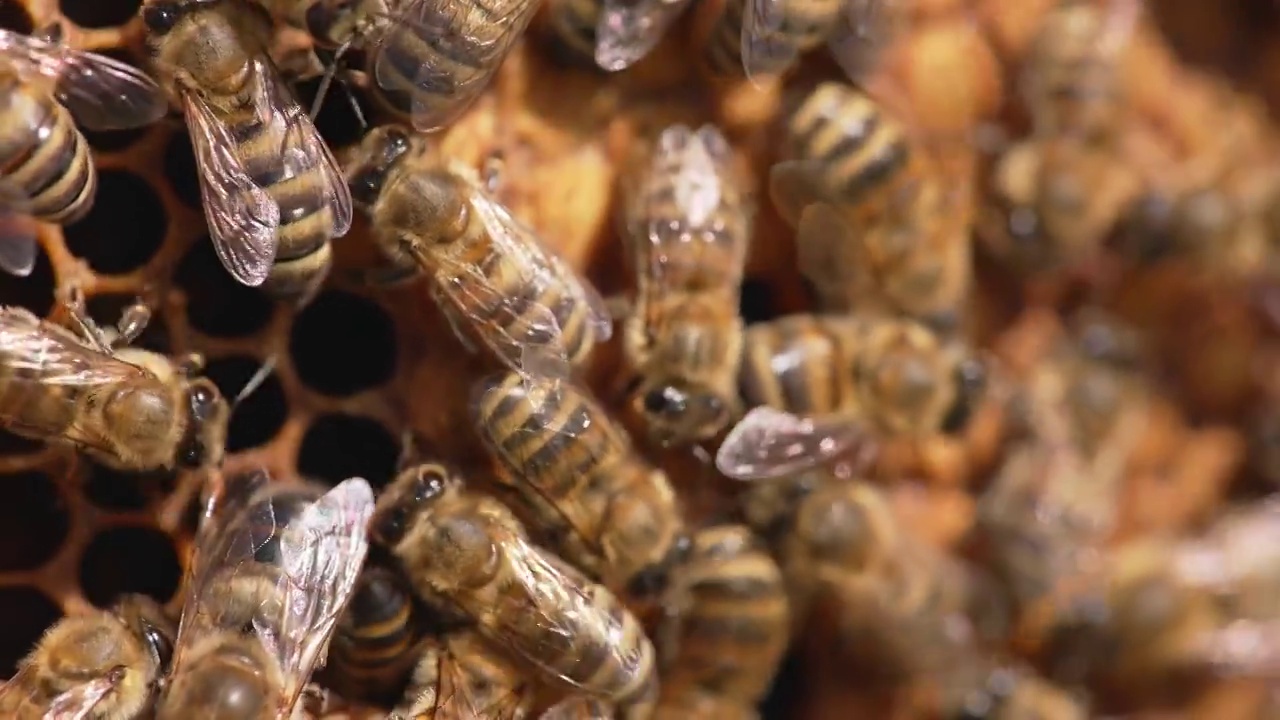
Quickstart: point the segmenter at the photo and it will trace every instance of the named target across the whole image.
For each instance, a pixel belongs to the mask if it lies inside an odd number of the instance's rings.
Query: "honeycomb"
[[[42,226],[40,260],[30,277],[0,281],[0,302],[61,320],[55,293],[75,282],[85,289],[93,318],[109,324],[135,296],[150,299],[158,312],[138,345],[163,352],[200,352],[208,358],[208,373],[230,398],[268,356],[279,359],[269,380],[235,409],[230,428],[228,473],[264,466],[278,483],[310,478],[330,483],[358,474],[378,485],[392,476],[407,430],[431,453],[462,463],[482,461],[481,448],[462,422],[470,380],[483,370],[450,333],[419,285],[370,290],[354,278],[377,259],[361,217],[350,235],[336,243],[337,267],[320,296],[300,311],[235,283],[220,266],[206,235],[191,149],[180,120],[171,118],[146,129],[88,135],[101,176],[97,200],[88,218],[67,228]],[[635,69],[610,78],[558,64],[534,36],[507,60],[490,92],[437,142],[447,154],[477,164],[495,152],[504,160],[500,198],[608,294],[626,289],[626,272],[613,228],[614,182],[633,140],[672,122],[717,122],[732,141],[760,191],[784,89],[690,81],[690,36],[680,32]],[[0,673],[7,677],[44,630],[62,616],[108,605],[123,592],[143,592],[178,608],[183,565],[191,540],[197,479],[191,474],[121,475],[67,451],[0,434]],[[1182,530],[1201,522],[1230,491],[1256,495],[1263,489],[1244,462],[1242,422],[1258,401],[1258,361],[1276,355],[1274,326],[1251,305],[1174,267],[1129,275],[1107,304],[1150,332],[1171,392],[1159,402],[1131,464],[1121,513],[1126,535]],[[1129,81],[1154,153],[1174,162],[1217,150],[1222,92],[1240,101],[1243,121],[1271,134],[1261,108],[1280,109],[1280,9],[1270,0],[1152,0],[1159,29],[1136,37]],[[1018,64],[1049,0],[914,0],[908,26],[891,44],[868,85],[905,98],[924,133],[954,138],[985,122],[1025,130],[1026,117],[1013,98]],[[893,487],[893,501],[916,533],[939,546],[956,547],[972,524],[976,483],[997,461],[1001,413],[988,407],[963,438],[888,449],[883,474],[913,479]],[[798,640],[764,709],[770,718],[917,717],[888,699],[849,686],[814,641]],[[60,20],[70,44],[135,63],[141,60],[140,0],[0,0],[0,26],[24,33]],[[1032,366],[1057,328],[1055,311],[1031,308],[1042,297],[981,260],[970,333],[1014,368]],[[758,223],[741,310],[749,322],[805,309],[809,303],[787,227],[766,205]],[[1266,689],[1248,681],[1223,681],[1193,701],[1193,718],[1255,718]],[[688,457],[662,457],[695,516],[725,513],[730,496]],[[339,91],[325,105],[317,124],[335,149],[356,141],[361,131]],[[618,373],[617,349],[599,351],[589,379],[607,397]],[[305,39],[284,31],[277,59],[308,58]],[[696,26],[716,11],[720,0],[706,0],[687,24]],[[299,85],[305,104],[317,87],[313,79]],[[357,89],[363,110],[377,119],[377,108]]]

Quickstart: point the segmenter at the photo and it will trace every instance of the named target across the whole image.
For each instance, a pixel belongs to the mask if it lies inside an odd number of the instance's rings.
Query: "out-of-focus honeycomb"
[[[475,362],[454,339],[418,285],[372,291],[354,284],[351,271],[377,260],[360,217],[352,234],[336,243],[338,266],[324,291],[300,313],[235,283],[220,266],[207,239],[191,152],[180,121],[172,119],[143,130],[89,135],[101,176],[95,209],[76,226],[42,228],[43,255],[30,278],[0,280],[0,304],[19,304],[43,316],[62,317],[54,289],[81,283],[95,319],[113,323],[121,307],[142,294],[160,310],[140,344],[155,350],[205,353],[210,374],[230,398],[269,355],[280,359],[271,378],[235,410],[230,431],[228,473],[263,466],[281,483],[305,476],[331,482],[359,474],[380,485],[392,475],[407,428],[433,453],[461,461],[478,458],[480,449],[463,421]],[[625,289],[625,273],[613,224],[615,175],[629,156],[631,140],[673,122],[718,122],[738,149],[760,192],[783,89],[709,83],[695,77],[689,36],[681,31],[635,70],[609,77],[559,66],[532,35],[504,65],[491,92],[438,140],[446,153],[475,164],[496,151],[504,161],[500,197],[608,294]],[[195,476],[124,477],[77,456],[3,434],[0,441],[0,668],[5,676],[53,621],[136,590],[179,605],[181,572],[191,528]],[[1139,451],[1130,459],[1122,535],[1181,529],[1205,519],[1240,473],[1243,439],[1233,427],[1250,409],[1258,375],[1250,364],[1274,351],[1270,331],[1249,305],[1198,286],[1172,268],[1128,278],[1110,304],[1149,332],[1177,392],[1157,403]],[[1280,10],[1272,1],[1165,0],[1151,3],[1164,37],[1146,29],[1135,38],[1129,75],[1147,148],[1167,169],[1220,150],[1218,128],[1237,112],[1242,126],[1273,133],[1238,89],[1249,90],[1272,110],[1280,106]],[[1027,44],[1050,0],[913,0],[913,11],[868,84],[908,101],[920,132],[941,139],[970,138],[981,122],[1024,130],[1026,121],[1010,98]],[[887,450],[884,474],[919,479],[895,485],[893,497],[913,528],[942,547],[959,544],[973,522],[973,480],[995,464],[1001,419],[990,409],[962,439]],[[24,32],[61,20],[69,43],[135,62],[140,60],[139,0],[0,0],[0,26]],[[799,640],[768,705],[769,717],[835,718],[891,716],[887,704],[837,679],[840,672]],[[1022,312],[1025,293],[982,263],[971,332],[1013,368],[1033,364],[1057,325],[1050,312]],[[806,309],[808,295],[796,272],[790,232],[765,203],[758,225],[742,307],[748,321]],[[1215,686],[1192,707],[1195,718],[1254,718],[1263,689],[1248,682]],[[726,505],[725,489],[687,457],[672,457],[673,477],[694,514],[714,515]],[[336,149],[354,142],[360,132],[341,92],[334,92],[317,124]],[[593,366],[595,386],[607,392],[618,363],[611,346]],[[307,58],[304,38],[285,33],[278,58]],[[720,0],[704,0],[687,26],[716,11]],[[969,142],[961,168],[983,164]],[[1238,111],[1223,110],[1223,92],[1240,103]],[[317,85],[301,84],[304,102]]]

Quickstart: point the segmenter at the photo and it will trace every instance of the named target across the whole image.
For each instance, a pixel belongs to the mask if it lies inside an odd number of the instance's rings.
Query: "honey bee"
[[[335,631],[328,656],[327,669],[330,684],[345,698],[381,698],[398,688],[413,666],[416,646],[413,599],[410,590],[399,574],[385,567],[366,566],[359,577],[349,603]]]
[[[46,322],[20,307],[2,307],[0,317],[0,426],[23,437],[68,445],[109,466],[129,471],[172,467],[203,468],[218,466],[223,456],[230,408],[209,379],[193,377],[200,366],[195,357],[178,364],[160,355],[137,349],[105,346],[91,334],[82,339],[66,328]]]
[[[366,481],[355,477],[345,481],[299,511],[295,502],[285,502],[278,517],[276,501],[262,474],[227,479],[210,494],[199,526],[185,583],[186,597],[175,646],[172,672],[157,705],[157,719],[189,717],[195,707],[207,718],[289,718],[315,665],[322,660],[335,627],[352,592],[367,550],[365,528],[373,509],[373,494]]]
[[[550,0],[550,24],[561,51],[573,56],[592,59],[596,66],[611,72],[623,70],[646,56],[659,42],[689,4],[691,0],[643,0],[634,3],[623,0]]]
[[[791,68],[802,54],[825,43],[839,22],[845,3],[841,0],[725,0],[705,39],[703,61],[710,72],[716,76],[760,78],[780,74]]]
[[[147,596],[125,595],[109,611],[95,610],[87,614],[64,618],[48,630],[34,650],[21,662],[18,673],[0,689],[0,713],[9,718],[94,718],[100,720],[125,720],[139,716],[150,704],[153,694],[169,663],[175,629],[158,604]]]
[[[883,104],[846,83],[826,82],[814,89],[787,119],[783,158],[770,171],[770,192],[784,217],[796,228],[799,268],[812,284],[825,312],[878,311],[905,315],[948,331],[957,327],[972,283],[969,217],[957,186],[965,184],[945,172],[947,164],[914,138]]]
[[[857,316],[792,315],[746,328],[739,387],[747,406],[758,406],[734,428],[717,453],[716,466],[728,476],[743,479],[778,476],[798,472],[865,440],[872,432],[888,436],[919,436],[962,429],[982,398],[986,372],[982,361],[957,343],[945,342],[925,326],[907,320]]]
[[[251,287],[265,284],[272,295],[302,304],[311,299],[333,266],[330,239],[346,235],[352,220],[352,200],[337,162],[266,54],[273,28],[270,17],[258,5],[240,0],[151,0],[140,10],[155,71],[175,102],[182,107],[194,151],[204,208],[213,244],[223,265],[240,282]]]
[[[777,564],[762,548],[749,528],[739,525],[721,525],[702,530],[694,536],[689,554],[679,568],[680,605],[671,609],[658,636],[663,657],[663,705],[671,706],[671,698],[685,694],[707,694],[721,699],[723,704],[752,708],[761,701],[769,689],[789,641],[791,626],[786,585]]]
[[[367,73],[383,91],[379,96],[391,110],[409,118],[417,130],[428,133],[450,125],[481,95],[513,46],[523,34],[538,7],[536,0],[502,0],[496,4],[473,0],[452,0],[446,4],[431,0],[292,0],[294,15],[303,17],[307,28],[320,45],[335,48],[335,63],[352,47],[363,49],[368,57]]]
[[[459,479],[440,465],[428,464],[401,473],[381,495],[371,529],[376,541],[390,548],[402,563],[411,582],[421,594],[445,598],[475,620],[478,632],[561,684],[617,704],[626,718],[647,718],[658,689],[653,647],[635,617],[604,587],[591,582],[567,564],[530,543],[517,520],[504,505],[490,498],[465,491]]]
[[[458,336],[467,342],[467,328],[504,363],[520,370],[530,354],[572,366],[582,362],[596,344],[606,340],[612,335],[612,320],[596,290],[560,259],[545,249],[534,233],[485,192],[475,172],[454,162],[443,162],[429,154],[425,139],[399,127],[385,126],[371,130],[348,157],[344,167],[357,201],[372,218],[375,239],[390,263],[389,280],[426,272],[433,294]]]
[[[429,640],[414,671],[405,702],[393,712],[389,720],[468,720],[472,718],[488,718],[494,720],[522,720],[530,715],[535,698],[532,685],[523,669],[474,631],[464,629],[450,633],[442,638]]]
[[[948,708],[943,717],[952,720],[1085,720],[1091,716],[1080,700],[1037,675],[1022,668],[1005,666],[999,666],[988,673],[981,687],[968,694],[958,708]]]
[[[0,97],[6,98],[0,109],[0,249],[0,269],[17,276],[28,276],[34,268],[37,248],[33,225],[27,222],[28,215],[49,223],[70,224],[84,217],[92,205],[96,189],[96,174],[87,142],[76,125],[99,131],[143,126],[161,118],[167,110],[160,88],[146,75],[124,63],[94,53],[75,50],[60,43],[60,26],[55,25],[40,36],[26,36],[0,29]]]
[[[650,160],[629,184],[624,220],[637,293],[624,332],[624,353],[637,374],[630,403],[645,420],[654,439],[663,445],[707,440],[718,434],[737,413],[736,378],[741,357],[743,325],[737,309],[750,237],[752,208],[732,170],[731,148],[716,127],[708,125],[696,130],[676,124],[661,132]]]
[[[555,550],[611,588],[626,588],[633,597],[650,597],[665,589],[671,572],[688,546],[677,497],[664,472],[651,464],[633,446],[627,433],[586,393],[565,380],[511,372],[482,382],[475,416],[480,434],[503,469],[503,480],[513,486],[527,505],[537,531],[555,539]]]

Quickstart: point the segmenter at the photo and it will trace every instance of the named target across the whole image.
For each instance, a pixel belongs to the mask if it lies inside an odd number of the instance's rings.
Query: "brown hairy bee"
[[[789,641],[791,626],[786,585],[777,564],[761,546],[749,528],[739,525],[720,525],[701,530],[694,536],[690,550],[678,572],[679,606],[670,608],[657,638],[663,657],[662,705],[672,709],[680,696],[715,696],[726,706],[754,707],[767,694]]]
[[[478,430],[504,471],[502,479],[522,495],[537,531],[554,539],[554,548],[610,588],[626,588],[628,594],[640,598],[656,596],[667,587],[669,575],[688,547],[679,501],[664,472],[647,461],[633,446],[626,432],[586,393],[567,380],[510,373],[483,381],[475,412]]]
[[[825,312],[876,311],[905,315],[949,331],[959,324],[972,282],[970,219],[960,188],[966,185],[938,156],[913,137],[883,104],[848,84],[827,81],[814,89],[786,119],[783,158],[770,171],[770,192],[783,216],[796,228],[800,270],[811,282]]]
[[[612,320],[596,290],[563,261],[544,248],[532,229],[520,222],[486,192],[474,171],[429,154],[425,139],[397,126],[383,126],[370,131],[343,164],[358,204],[370,214],[376,241],[391,264],[387,279],[407,278],[425,272],[436,300],[460,338],[466,342],[470,331],[506,365],[519,370],[530,353],[572,366],[584,361],[594,346],[612,336]]]
[[[410,119],[415,128],[426,133],[448,126],[481,95],[513,46],[523,34],[538,7],[536,0],[500,0],[496,3],[477,0],[285,0],[285,15],[307,28],[319,45],[336,50],[328,77],[332,77],[342,56],[352,47],[366,52],[368,76],[376,81],[377,97],[392,110]],[[317,108],[324,92],[316,99]]]
[[[144,126],[161,118],[167,110],[161,89],[146,75],[124,63],[93,53],[76,50],[60,44],[60,26],[55,26],[39,36],[28,37],[9,30],[0,30],[0,153],[0,270],[19,276],[29,276],[36,262],[35,227],[26,220],[28,216],[50,223],[68,225],[84,217],[92,205],[97,179],[88,144],[76,124],[96,131]]]
[[[0,426],[23,437],[72,446],[106,465],[120,469],[137,470],[174,467],[205,468],[217,466],[223,457],[229,409],[215,385],[207,379],[192,377],[200,367],[196,358],[177,364],[162,356],[135,348],[112,348],[77,310],[72,311],[84,331],[82,338],[66,328],[41,320],[23,308],[0,307]]]
[[[241,0],[150,0],[140,11],[147,33],[147,44],[157,76],[184,113],[195,156],[204,208],[213,244],[223,265],[239,282],[252,286],[264,284],[273,295],[302,304],[314,295],[332,267],[331,239],[346,235],[352,220],[351,196],[336,161],[305,111],[300,107],[267,54],[273,27],[270,17],[258,5]]]
[[[610,72],[623,70],[646,56],[661,40],[689,4],[691,0],[641,0],[635,3],[624,0],[549,0],[549,24],[559,52],[569,58],[584,60]]]
[[[138,716],[149,706],[158,683],[168,669],[175,629],[157,602],[146,596],[126,594],[109,611],[95,610],[88,614],[64,618],[49,629],[36,647],[21,663],[17,674],[0,689],[0,715],[19,720],[39,718],[87,717],[102,720],[126,720]]]
[[[646,420],[650,434],[661,445],[706,441],[721,432],[738,412],[736,380],[741,356],[743,326],[738,311],[743,273],[750,240],[752,207],[732,167],[731,148],[718,130],[709,124],[695,131],[684,125],[673,125],[660,134],[651,155],[628,184],[622,219],[635,281],[635,296],[624,330],[624,352],[637,377],[630,392],[632,406]]]
[[[963,429],[984,393],[985,367],[974,355],[957,343],[947,342],[924,326],[907,320],[858,316],[793,315],[747,327],[739,383],[741,395],[747,406],[757,407],[737,425],[718,451],[716,465],[726,475],[743,479],[786,475],[809,467],[839,451],[863,441],[872,433],[888,436],[920,436]],[[795,421],[795,415],[817,420]]]
[[[522,720],[530,715],[535,698],[533,685],[524,669],[476,632],[465,629],[452,632],[438,639],[433,638],[428,640],[417,664],[403,703],[392,712],[389,720],[468,720],[472,718],[484,718],[494,720]]]
[[[327,682],[346,699],[364,698],[379,699],[398,689],[412,668],[416,657],[417,641],[415,630],[413,597],[407,583],[397,572],[385,567],[366,565],[357,580],[347,607],[336,628],[330,645],[326,669]]]
[[[635,617],[605,588],[588,580],[567,564],[529,542],[516,518],[499,501],[466,491],[460,480],[441,465],[427,464],[403,472],[383,491],[371,529],[374,539],[391,550],[420,594],[443,598],[474,619],[479,634],[540,670],[549,679],[616,704],[627,718],[647,718],[658,689],[653,647]]]
[[[211,492],[193,546],[193,555],[184,584],[186,596],[174,651],[173,668],[156,708],[157,720],[188,718],[196,707],[202,717],[214,720],[291,718],[304,685],[329,645],[330,638],[353,589],[367,550],[365,528],[373,509],[373,494],[366,481],[355,477],[343,482],[314,501],[300,506],[296,489],[279,496],[261,473],[227,479]]]
[[[704,36],[699,38],[703,46],[702,59],[707,70],[715,76],[760,78],[780,74],[790,69],[799,59],[800,55],[825,43],[840,21],[845,4],[839,0],[724,0]]]

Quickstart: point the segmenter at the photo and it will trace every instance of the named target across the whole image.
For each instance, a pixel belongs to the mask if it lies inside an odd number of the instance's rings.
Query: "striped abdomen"
[[[6,107],[0,113],[0,177],[17,188],[32,215],[43,221],[58,224],[69,224],[83,217],[91,207],[96,189],[97,177],[86,140],[76,127],[70,113],[43,88],[14,79],[7,91]]]
[[[744,526],[731,525],[708,528],[695,535],[688,559],[681,567],[681,589],[688,592],[688,609],[679,620],[678,651],[667,673],[668,683],[682,687],[689,685],[751,705],[757,703],[767,691],[789,640],[790,620],[786,587],[776,562],[757,545],[752,532]]]
[[[753,71],[762,74],[774,74],[784,72],[798,59],[799,55],[825,42],[834,26],[843,3],[839,0],[791,0],[774,10],[782,14],[780,26],[775,30],[761,29],[760,47],[769,48],[753,55]],[[725,0],[723,8],[707,39],[704,58],[709,69],[717,75],[740,76],[744,74],[744,61],[742,53],[742,37],[750,0]]]
[[[378,698],[399,684],[413,659],[414,637],[411,621],[412,601],[408,591],[391,570],[371,565],[362,572],[344,615],[333,636],[328,662],[330,679],[346,697]]]
[[[745,332],[743,359],[739,374],[739,384],[743,399],[749,407],[763,405],[798,414],[819,414],[848,412],[856,409],[858,401],[855,384],[856,340],[864,323],[853,318],[825,317],[805,314],[788,316],[769,322],[750,325]]]
[[[835,202],[853,204],[863,201],[868,194],[901,179],[912,157],[908,140],[902,127],[885,113],[873,100],[853,87],[842,83],[828,82],[815,88],[787,121],[786,156],[791,159],[819,161],[823,167],[821,185]]]

